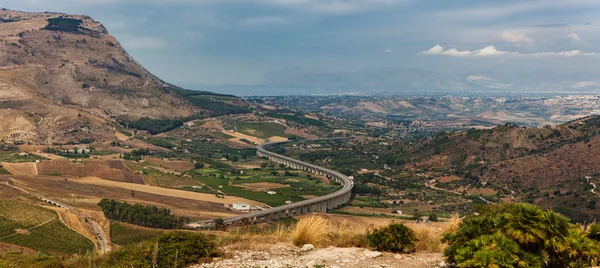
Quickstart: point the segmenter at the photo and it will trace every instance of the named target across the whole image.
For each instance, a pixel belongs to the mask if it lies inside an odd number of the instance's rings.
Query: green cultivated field
[[[112,221],[111,220],[110,229],[110,233],[111,241],[115,244],[122,246],[137,244],[144,241],[151,240],[155,239],[165,232],[157,229],[145,228],[139,227],[128,224]]]
[[[268,138],[274,136],[288,137],[288,134],[284,134],[287,127],[280,124],[274,123],[249,123],[244,122],[236,124],[237,128],[237,131],[244,134],[261,138]]]
[[[0,151],[0,162],[16,163],[29,162],[34,162],[37,160],[47,160],[46,158],[35,155],[23,156],[19,156],[19,154],[14,152],[4,151]]]
[[[57,214],[50,210],[36,206],[16,201],[6,201],[0,201],[0,242],[22,246],[46,253],[60,256],[78,253],[83,253],[94,250],[94,244],[88,239],[77,233],[66,226],[60,221]]]
[[[255,200],[273,206],[277,206],[284,205],[287,200],[295,202],[304,200],[303,196],[322,196],[336,191],[341,186],[333,185],[328,185],[314,179],[308,179],[307,177],[298,175],[285,176],[283,170],[278,170],[279,175],[275,176],[271,174],[272,169],[258,170],[244,170],[244,175],[234,175],[225,173],[217,169],[210,168],[206,168],[199,171],[194,171],[195,178],[197,178],[212,189],[219,190],[229,195]],[[271,189],[277,193],[273,195],[268,194],[264,191],[255,191],[244,188],[241,184],[246,184],[259,183],[266,182],[277,183],[291,186],[289,187]]]

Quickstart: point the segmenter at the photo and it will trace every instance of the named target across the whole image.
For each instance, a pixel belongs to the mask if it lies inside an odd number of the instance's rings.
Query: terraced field
[[[57,214],[50,210],[37,206],[17,201],[8,200],[0,201],[0,242],[17,245],[29,248],[49,254],[63,256],[94,250],[94,245],[90,240],[70,229],[61,222]]]

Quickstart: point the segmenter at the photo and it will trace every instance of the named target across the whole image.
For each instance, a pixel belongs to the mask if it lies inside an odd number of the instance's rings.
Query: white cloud
[[[516,33],[504,32],[503,34],[502,32],[501,38],[503,41],[511,43],[527,43],[535,41],[526,35],[523,33]]]
[[[595,87],[600,87],[600,82],[596,81],[581,81],[576,83],[571,86],[573,88],[578,88]]]
[[[572,40],[576,42],[583,42],[584,40],[576,33],[570,33],[565,36]]]
[[[466,50],[461,51],[454,48],[446,49],[439,45],[437,45],[426,51],[421,52],[421,54],[430,55],[441,55],[459,57],[486,57],[509,56],[532,57],[563,57],[586,56],[594,56],[599,54],[587,52],[583,52],[579,50],[575,50],[558,52],[539,52],[529,53],[511,52],[501,51],[497,49],[493,46],[488,46],[481,49],[472,51]]]
[[[565,35],[566,39],[567,38],[573,43],[577,45],[590,45],[590,43],[584,39],[578,34],[576,33],[570,33]]]
[[[472,75],[472,76],[467,77],[467,80],[471,82],[481,82],[490,81],[491,79],[489,77],[485,76]]]
[[[393,53],[393,50],[391,49],[387,49],[386,48],[385,53]]]

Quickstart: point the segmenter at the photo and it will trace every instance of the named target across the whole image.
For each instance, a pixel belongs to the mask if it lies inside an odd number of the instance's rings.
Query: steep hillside
[[[485,185],[489,183],[514,192],[514,197],[554,208],[575,218],[587,218],[600,217],[600,213],[595,210],[595,205],[600,198],[597,193],[591,191],[600,173],[600,166],[596,163],[600,156],[600,117],[589,117],[552,128],[525,128],[512,125],[508,125],[488,130],[471,130],[459,133],[443,133],[425,141],[405,147],[408,154],[404,154],[396,161],[403,161],[407,170],[442,171],[452,173],[468,179],[473,184]]]
[[[232,96],[224,96],[202,92],[185,91],[161,80],[149,72],[131,57],[113,36],[109,35],[104,26],[90,17],[55,13],[29,13],[0,9],[0,112],[0,136],[8,139],[37,140],[52,142],[70,140],[69,135],[75,133],[78,138],[92,138],[109,132],[105,120],[112,122],[116,118],[126,122],[145,117],[158,119],[196,117],[242,112],[247,110],[237,111],[238,106],[247,106],[244,102]]]

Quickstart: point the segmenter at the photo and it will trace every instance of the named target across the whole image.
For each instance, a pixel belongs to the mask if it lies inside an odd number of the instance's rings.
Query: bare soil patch
[[[134,139],[124,142],[126,144],[130,146],[131,147],[140,148],[147,149],[145,148],[155,151],[161,151],[165,152],[166,151],[170,151],[170,150],[165,148],[148,143],[137,139]]]
[[[3,168],[7,170],[9,172],[14,175],[30,176],[34,176],[38,174],[36,168],[35,163],[2,163]]]
[[[260,182],[256,183],[249,183],[239,184],[235,186],[240,186],[246,189],[251,191],[262,192],[273,189],[283,188],[287,188],[291,186],[290,185],[277,183],[267,182]]]
[[[159,159],[157,158],[149,157],[145,159],[145,162],[155,165],[162,166],[166,168],[171,169],[177,171],[185,171],[194,168],[194,163],[190,162],[191,161],[175,160]]]
[[[47,158],[51,160],[62,160],[66,159],[65,157],[53,154],[45,153],[37,153],[33,152],[31,153],[42,157]]]
[[[319,137],[316,135],[310,134],[300,129],[289,127],[291,128],[286,129],[284,133],[287,134],[295,135],[301,137],[309,139],[316,139]]]
[[[222,131],[222,133],[232,136],[236,137],[228,140],[241,143],[244,143],[240,140],[243,139],[247,140],[256,144],[262,144],[266,142],[263,139],[252,136],[237,132],[234,132]]]
[[[269,142],[275,142],[288,141],[288,138],[279,136],[273,136],[268,139]]]
[[[119,160],[86,160],[82,162],[75,162],[54,160],[56,161],[44,161],[38,164],[38,173],[45,175],[61,175],[81,177],[97,177],[105,179],[133,183],[144,184],[143,177],[130,170]]]
[[[449,176],[441,177],[439,178],[439,182],[444,183],[452,182],[453,181],[462,180],[462,178],[455,175],[451,175]]]
[[[15,232],[23,235],[28,235],[31,233],[27,230],[23,229],[15,229]]]
[[[0,254],[5,254],[9,253],[23,255],[36,255],[37,251],[34,250],[26,247],[23,247],[15,245],[3,243],[0,243]]]
[[[130,137],[124,134],[119,132],[115,132],[115,136],[118,140],[123,141],[127,141]]]
[[[477,195],[496,195],[497,192],[494,190],[490,188],[473,188],[466,191],[470,194]]]

